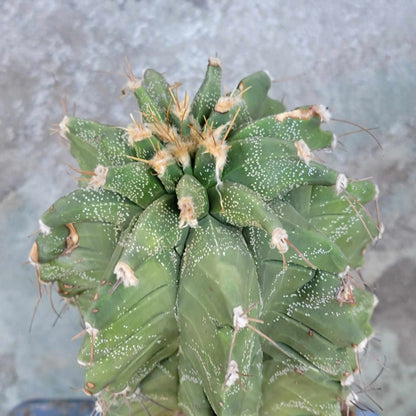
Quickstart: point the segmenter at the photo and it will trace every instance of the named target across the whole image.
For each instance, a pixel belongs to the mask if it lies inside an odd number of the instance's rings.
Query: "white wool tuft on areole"
[[[348,265],[347,265],[344,271],[343,271],[339,273],[338,274],[339,277],[342,278],[346,277],[348,274],[350,270],[350,266]]]
[[[134,78],[132,78],[127,81],[125,88],[126,89],[129,91],[134,92],[134,91],[142,86],[142,82],[140,79]]]
[[[121,280],[122,284],[126,287],[137,286],[139,282],[132,269],[129,265],[123,262],[118,262],[115,267],[114,272],[116,274],[117,280]]]
[[[208,60],[210,66],[219,66],[217,67],[221,66],[221,60],[219,58],[215,57],[210,57]]]
[[[44,235],[49,235],[51,232],[51,227],[47,226],[43,221],[39,219],[40,232]]]
[[[132,123],[127,126],[126,130],[128,142],[131,147],[133,147],[136,142],[139,142],[149,138],[153,135],[150,129],[144,126],[140,125],[136,123]]]
[[[277,248],[280,253],[283,254],[287,252],[289,247],[288,248],[287,238],[288,240],[288,235],[285,229],[281,228],[277,227],[279,228],[275,228],[272,232],[272,237],[270,243],[270,247],[273,248]]]
[[[354,382],[354,374],[349,374],[346,379],[342,380],[341,383],[342,386],[351,386]]]
[[[314,112],[320,117],[321,122],[329,122],[331,119],[331,114],[329,110],[325,105],[320,104],[318,105],[314,105],[313,108]]]
[[[230,95],[231,96],[221,96],[218,100],[214,108],[214,111],[221,113],[226,113],[236,106],[242,103],[243,102],[243,98],[239,95],[234,96]]]
[[[294,142],[297,151],[298,157],[302,160],[308,165],[309,165],[310,160],[313,159],[313,155],[309,147],[303,139],[299,139],[301,140]]]
[[[229,364],[227,370],[225,386],[230,387],[235,384],[235,383],[239,378],[239,376],[238,371],[239,371],[237,362],[235,360],[231,360]]]
[[[373,308],[377,307],[377,306],[379,302],[379,301],[378,297],[374,294],[373,295]]]
[[[94,174],[91,178],[88,185],[91,189],[97,190],[105,185],[108,171],[108,168],[101,165],[98,165],[94,170]]]
[[[59,124],[59,135],[63,138],[67,139],[67,134],[70,132],[68,126],[69,119],[68,116],[65,115]]]
[[[90,364],[86,362],[79,359],[77,359],[78,366],[79,365],[83,367],[89,366],[87,365]]]
[[[233,322],[234,328],[238,330],[239,329],[244,328],[249,324],[249,320],[247,314],[245,314],[243,309],[242,306],[238,306],[234,308],[233,309]]]
[[[335,186],[336,192],[337,196],[338,195],[345,191],[348,185],[348,178],[342,173],[338,175]]]
[[[369,342],[370,338],[368,336],[366,339],[365,337],[363,341],[362,341],[354,348],[356,352],[360,354],[364,352]]]
[[[192,197],[188,196],[184,196],[178,200],[178,207],[180,211],[180,222],[179,227],[184,229],[187,225],[191,228],[196,228],[198,225],[198,221],[195,215],[195,210],[193,201]]]
[[[96,337],[96,336],[99,332],[99,330],[91,326],[93,325],[89,324],[91,323],[85,322],[85,331],[92,337]]]

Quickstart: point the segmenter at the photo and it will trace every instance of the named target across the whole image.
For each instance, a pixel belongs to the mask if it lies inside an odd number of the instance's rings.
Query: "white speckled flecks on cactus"
[[[338,122],[338,153],[324,156],[331,165],[351,177],[374,177],[380,187],[380,209],[386,229],[384,237],[368,254],[364,274],[368,281],[373,282],[380,301],[374,320],[376,334],[364,362],[368,376],[360,381],[390,415],[413,414],[416,410],[412,395],[416,356],[409,334],[415,334],[415,307],[408,297],[414,291],[415,249],[414,184],[416,180],[414,161],[416,152],[413,134],[416,124],[416,85],[414,74],[416,59],[414,14],[416,7],[412,2],[364,1],[353,5],[348,0],[332,4],[319,0],[312,4],[296,0],[290,5],[274,1],[253,2],[198,0],[169,4],[165,1],[105,1],[100,3],[77,0],[67,2],[22,0],[15,2],[6,0],[0,3],[0,25],[3,34],[0,38],[0,120],[1,134],[0,171],[0,253],[2,289],[0,293],[0,413],[4,413],[23,400],[35,397],[82,397],[83,370],[74,364],[80,342],[69,340],[82,329],[75,310],[67,311],[59,298],[53,297],[54,306],[62,315],[55,325],[47,292],[40,303],[30,333],[29,328],[36,301],[36,283],[32,268],[24,265],[32,242],[28,236],[39,228],[36,220],[50,203],[75,188],[77,173],[67,166],[75,164],[61,140],[49,134],[49,129],[67,113],[123,126],[131,123],[130,112],[137,118],[135,102],[130,98],[118,99],[125,82],[122,66],[127,56],[133,68],[155,67],[171,77],[170,81],[184,80],[186,89],[194,95],[208,56],[218,55],[224,65],[225,81],[229,91],[243,74],[266,68],[274,79],[271,95],[284,101],[289,109],[306,103],[326,103],[335,117],[357,122],[375,130],[383,145],[383,151],[365,134],[343,135],[357,129]],[[368,386],[384,362],[384,354],[388,357],[389,374],[377,380],[375,386]],[[367,155],[364,162],[355,153],[364,151]],[[382,387],[381,391],[372,392],[372,387]],[[64,97],[66,101],[65,111],[61,102]]]

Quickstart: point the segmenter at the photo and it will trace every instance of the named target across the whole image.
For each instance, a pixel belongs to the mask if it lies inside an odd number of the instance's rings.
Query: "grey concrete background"
[[[61,98],[68,97],[68,113],[125,126],[136,107],[133,97],[119,100],[119,91],[125,81],[120,67],[126,55],[138,75],[149,65],[164,72],[170,81],[182,80],[189,93],[194,93],[204,73],[208,56],[218,55],[223,61],[225,83],[230,89],[247,73],[266,68],[276,80],[297,76],[273,85],[273,96],[284,99],[289,108],[304,104],[326,103],[336,117],[375,127],[384,147],[381,151],[367,134],[344,137],[336,153],[324,156],[328,162],[353,177],[373,177],[381,188],[380,204],[386,231],[383,239],[368,253],[364,274],[381,300],[374,317],[376,336],[364,358],[362,382],[365,391],[378,401],[387,415],[416,415],[414,381],[416,377],[415,320],[415,196],[416,52],[416,3],[408,0],[314,1],[284,0],[245,1],[205,0],[183,1],[104,1],[2,0],[0,4],[0,263],[0,415],[22,400],[37,397],[81,397],[82,371],[75,362],[79,342],[69,340],[82,327],[75,311],[66,312],[52,329],[55,318],[46,295],[39,306],[31,334],[28,329],[37,296],[34,271],[24,264],[33,239],[27,236],[37,229],[37,217],[56,199],[75,187],[74,175],[65,163],[73,163],[68,151],[55,136],[49,136],[49,128],[63,117]],[[329,127],[341,134],[352,128],[333,121]],[[384,373],[374,384],[368,385],[384,365]],[[63,304],[55,297],[55,304],[59,309]],[[359,399],[370,402],[364,393]]]

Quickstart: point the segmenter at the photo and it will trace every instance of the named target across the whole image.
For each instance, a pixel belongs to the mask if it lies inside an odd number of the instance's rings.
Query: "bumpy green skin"
[[[142,80],[131,85],[143,113],[144,125],[133,126],[139,133],[66,116],[59,126],[82,170],[81,188],[58,200],[41,216],[41,231],[29,255],[41,284],[57,283],[59,293],[78,306],[85,323],[86,334],[78,359],[86,368],[85,392],[97,398],[96,412],[111,415],[307,415],[336,416],[348,402],[350,376],[358,371],[357,348],[373,334],[369,322],[375,302],[373,294],[352,285],[347,271],[362,266],[364,250],[380,231],[364,206],[376,197],[376,188],[370,181],[356,181],[342,185],[342,175],[309,158],[309,151],[330,146],[333,134],[320,128],[323,108],[314,106],[285,113],[283,105],[267,96],[271,81],[265,72],[257,72],[243,79],[229,96],[221,98],[221,69],[218,59],[210,59],[205,79],[192,103],[180,103],[161,73],[147,69]]]

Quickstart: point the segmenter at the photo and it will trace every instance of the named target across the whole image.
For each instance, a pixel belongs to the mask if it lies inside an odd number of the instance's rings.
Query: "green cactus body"
[[[369,322],[375,303],[374,295],[352,284],[353,269],[362,266],[364,249],[380,234],[381,225],[372,219],[365,205],[377,197],[377,189],[371,181],[349,181],[344,175],[314,160],[313,150],[331,146],[334,134],[320,128],[330,117],[324,106],[313,105],[286,111],[281,103],[267,96],[272,81],[262,70],[244,78],[232,92],[221,97],[221,68],[219,60],[211,57],[203,83],[192,102],[178,100],[177,85],[170,86],[161,74],[149,68],[140,82],[129,73],[129,87],[134,93],[142,112],[141,123],[135,121],[124,129],[66,116],[60,124],[61,135],[67,140],[82,172],[82,187],[57,201],[40,217],[40,233],[29,254],[40,284],[57,284],[59,293],[78,306],[85,325],[85,336],[77,361],[86,368],[84,392],[97,398],[95,412],[107,415],[248,415],[308,415],[335,416],[351,404],[348,397],[352,375],[358,371],[357,352],[373,333]]]

